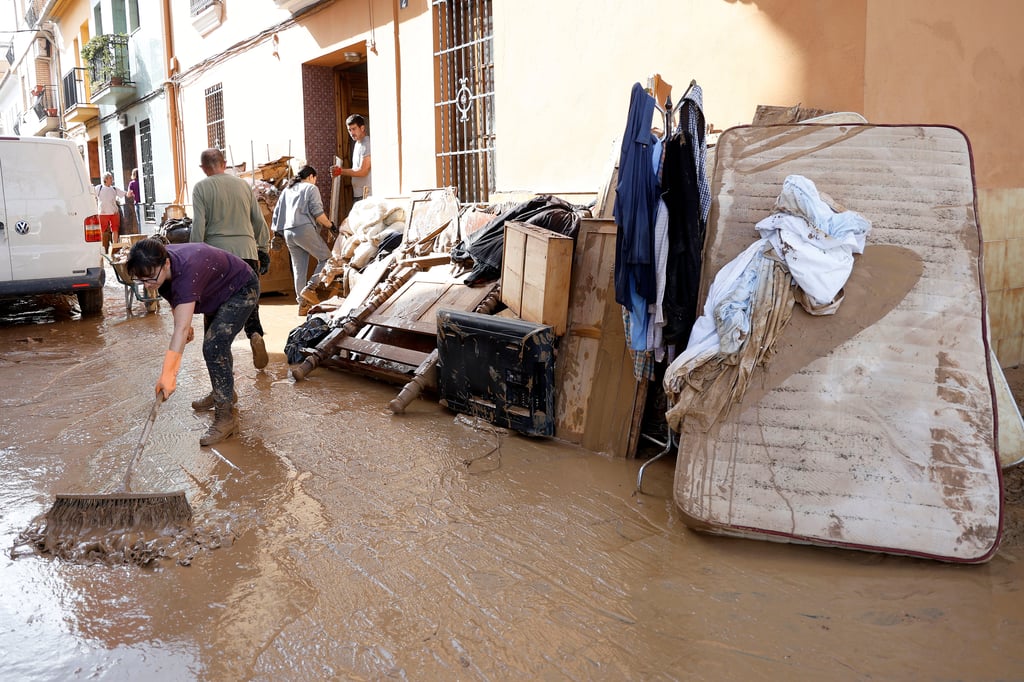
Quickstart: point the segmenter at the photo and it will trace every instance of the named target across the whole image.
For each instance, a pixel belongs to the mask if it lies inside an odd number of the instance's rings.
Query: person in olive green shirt
[[[269,231],[252,188],[242,179],[226,172],[226,163],[223,153],[218,149],[206,149],[201,156],[201,168],[207,176],[195,184],[192,194],[193,216],[190,237],[190,242],[203,242],[231,253],[245,261],[259,274],[265,274],[269,265]],[[245,324],[244,330],[252,348],[254,366],[260,370],[267,365],[268,359],[263,338],[264,334],[257,306]],[[210,409],[213,399],[209,396],[193,403],[194,409]]]

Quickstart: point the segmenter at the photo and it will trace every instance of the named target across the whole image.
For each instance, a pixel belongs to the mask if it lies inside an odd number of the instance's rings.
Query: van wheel
[[[92,315],[101,313],[103,304],[103,289],[89,289],[76,292],[82,315]]]

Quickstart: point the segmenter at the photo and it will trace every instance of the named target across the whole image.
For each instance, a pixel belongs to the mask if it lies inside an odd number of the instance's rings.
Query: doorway
[[[367,131],[371,133],[372,123],[369,117],[369,92],[367,70],[366,43],[360,42],[318,57],[302,65],[304,104],[303,126],[306,144],[304,161],[318,170],[317,181],[328,217],[338,225],[346,218],[353,203],[351,180],[345,177],[332,178],[329,168],[337,161],[343,167],[350,168],[354,143],[349,136],[345,122],[348,116],[355,113],[362,115],[367,123]],[[331,110],[324,110],[323,94],[325,90],[334,96]]]
[[[120,131],[121,166],[123,175],[122,181],[120,186],[126,190],[131,180],[132,171],[138,168],[138,158],[136,148],[136,126],[130,126]],[[134,201],[126,197],[122,212],[121,229],[121,234],[140,234],[140,226]]]
[[[86,144],[87,150],[87,160],[88,170],[91,182],[94,187],[101,183],[101,175],[100,158],[99,143],[97,139],[88,139]]]
[[[337,138],[335,155],[340,158],[342,167],[351,169],[354,142],[348,134],[346,119],[353,114],[360,114],[366,121],[367,134],[372,135],[372,124],[369,117],[369,97],[366,61],[365,56],[362,62],[351,64],[343,64],[336,69],[338,100]],[[350,179],[340,178],[342,180],[337,209],[339,221],[348,215],[355,200]],[[370,192],[373,188],[371,183]]]

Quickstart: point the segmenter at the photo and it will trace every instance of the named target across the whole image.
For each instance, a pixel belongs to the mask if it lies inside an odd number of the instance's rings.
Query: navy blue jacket
[[[617,226],[615,272],[615,290],[616,302],[632,309],[630,290],[634,291],[648,302],[656,301],[656,288],[653,233],[659,192],[658,179],[653,166],[653,148],[657,141],[650,129],[656,101],[636,82],[632,88],[626,128],[622,138],[614,211],[614,216]]]

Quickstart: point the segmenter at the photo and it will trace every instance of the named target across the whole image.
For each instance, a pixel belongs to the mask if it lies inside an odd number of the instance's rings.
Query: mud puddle
[[[297,680],[328,679],[1020,679],[1024,674],[1020,547],[1005,547],[989,565],[971,567],[855,552],[709,537],[691,532],[680,522],[671,499],[673,457],[654,462],[645,475],[643,496],[634,493],[638,461],[614,460],[551,440],[496,433],[419,399],[399,418],[386,409],[396,387],[321,367],[300,383],[290,381],[281,351],[288,331],[298,323],[292,302],[265,296],[261,308],[272,362],[265,371],[254,371],[247,342],[234,344],[242,434],[209,449],[197,444],[211,417],[188,404],[209,389],[198,347],[188,346],[177,393],[162,407],[137,472],[139,490],[184,490],[199,524],[221,529],[230,542],[195,552],[188,566],[161,559],[146,567],[53,561],[34,555],[0,557],[0,647],[9,679]],[[103,492],[116,485],[139,437],[170,332],[170,310],[127,316],[120,285],[108,285],[104,316],[84,319],[24,311],[0,320],[0,540],[6,547],[63,492]]]

